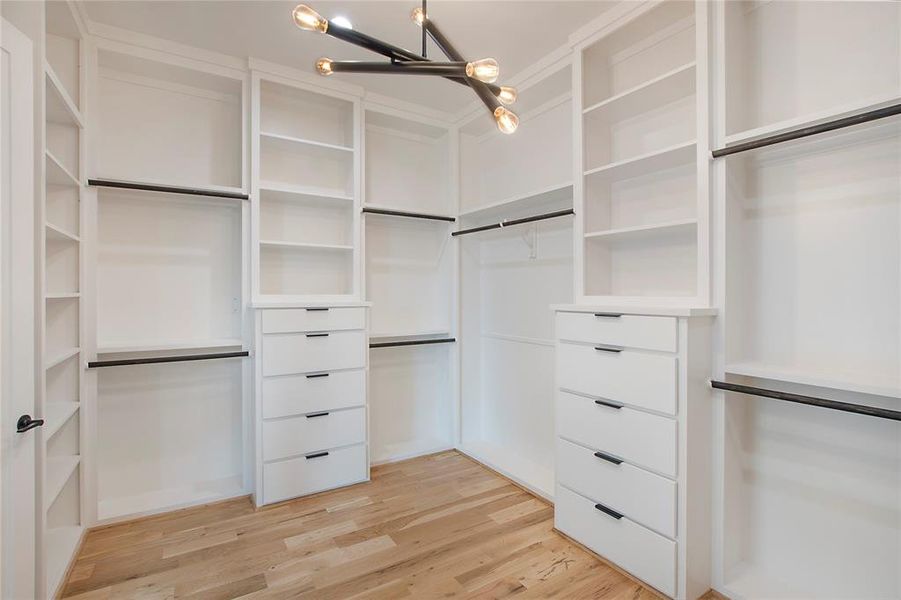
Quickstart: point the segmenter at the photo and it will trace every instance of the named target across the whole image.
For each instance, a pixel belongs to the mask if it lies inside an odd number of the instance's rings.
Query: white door
[[[33,427],[22,433],[17,432],[17,423],[23,415],[34,416],[34,234],[33,211],[34,205],[33,98],[32,48],[30,39],[3,19],[0,34],[0,62],[3,68],[0,83],[0,224],[0,276],[3,282],[0,297],[0,472],[0,598],[7,600],[31,599],[35,597],[35,453],[37,433]]]

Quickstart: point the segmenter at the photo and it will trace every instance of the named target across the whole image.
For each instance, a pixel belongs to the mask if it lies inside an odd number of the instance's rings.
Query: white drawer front
[[[676,591],[676,543],[647,529],[625,517],[617,519],[597,509],[594,502],[557,484],[555,498],[555,526],[561,531],[660,591],[673,598]]]
[[[324,334],[286,334],[264,335],[262,342],[262,370],[264,376],[280,375],[360,368],[364,367],[366,358],[366,339],[364,331],[341,331]]]
[[[365,405],[365,371],[360,370],[304,375],[294,375],[272,378],[264,378],[262,382],[262,415],[266,419]]]
[[[560,391],[557,395],[557,428],[560,436],[618,457],[632,463],[672,477],[676,477],[677,453],[677,424],[674,419],[646,413],[625,407],[619,409],[597,404],[595,400]]]
[[[671,538],[676,538],[676,482],[623,462],[616,464],[616,458],[609,455],[607,460],[596,456],[595,451],[558,438],[556,468],[558,482],[579,493],[627,516],[633,520]]]
[[[677,319],[672,317],[628,315],[620,315],[608,313],[561,313],[557,314],[556,322],[557,338],[562,340],[577,341],[625,347],[673,352],[677,352]]]
[[[267,461],[359,443],[365,441],[365,411],[362,407],[353,409],[320,413],[263,422],[262,433],[263,459]]]
[[[331,331],[361,329],[365,329],[365,309],[361,307],[348,308],[271,309],[262,311],[262,333],[278,333],[320,331]]]
[[[327,455],[309,458],[303,457],[263,465],[263,503],[267,504],[359,482],[367,479],[367,461],[365,444],[328,452]]]
[[[675,414],[677,403],[677,361],[675,357],[656,355],[627,350],[616,352],[598,350],[594,346],[565,343],[560,343],[557,352],[557,366],[558,382],[561,388],[669,414]]]

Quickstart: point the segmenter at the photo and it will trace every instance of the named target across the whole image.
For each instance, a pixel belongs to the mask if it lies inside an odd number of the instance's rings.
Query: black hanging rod
[[[712,151],[713,158],[718,158],[755,149],[819,134],[881,119],[901,114],[901,103],[822,123],[790,131],[739,144],[718,149]]]
[[[445,216],[401,211],[386,209],[371,208],[364,207],[361,212],[366,213],[401,217],[416,218],[430,220],[435,220],[451,222],[455,222],[457,220],[453,217]]]
[[[395,347],[421,345],[435,344],[448,343],[452,343],[456,342],[455,338],[442,338],[438,339],[405,340],[385,342],[377,342],[369,344],[369,348],[376,348]]]
[[[248,200],[249,196],[247,194],[214,190],[173,186],[168,186],[115,180],[97,179],[88,179],[88,186],[129,189],[156,192],[213,197],[243,200]]]
[[[104,360],[88,362],[88,368],[94,368],[148,364],[169,363],[234,358],[245,357],[249,357],[249,351],[238,351],[233,352],[202,354],[135,358],[115,360]]]
[[[506,220],[499,223],[477,227],[456,231],[451,233],[452,236],[457,236],[516,225],[537,221],[575,214],[574,209],[568,209],[527,217],[518,219]]]
[[[901,411],[838,401],[763,388],[721,381],[711,380],[710,385],[716,389],[757,396],[841,411],[892,420],[901,422]]]

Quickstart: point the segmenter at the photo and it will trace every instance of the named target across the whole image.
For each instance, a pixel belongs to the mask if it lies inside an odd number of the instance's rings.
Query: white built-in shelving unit
[[[329,300],[347,301],[359,293],[359,206],[360,168],[359,99],[302,85],[296,81],[267,73],[253,72],[253,94],[252,143],[254,223],[254,292],[256,304],[290,301]]]
[[[582,238],[576,250],[581,272],[577,293],[585,302],[648,305],[672,304],[703,305],[708,302],[706,159],[706,144],[699,134],[706,111],[706,70],[698,67],[695,5],[691,1],[639,5],[618,28],[601,32],[576,46],[576,60],[581,89],[574,102],[581,121],[576,146],[577,227]]]
[[[364,112],[365,126],[364,209],[411,213],[420,217],[363,212],[365,260],[365,298],[370,304],[370,342],[375,344],[394,341],[453,339],[456,334],[456,255],[450,233],[453,229],[456,131],[446,123],[370,103]],[[397,460],[453,447],[456,343],[449,343],[371,348],[369,361],[370,443],[372,463]]]
[[[573,263],[572,216],[558,218],[460,236],[460,327],[462,380],[459,449],[546,498],[554,497],[554,320],[550,304],[572,302]],[[514,136],[501,135],[480,108],[460,129],[460,230],[569,209],[573,206],[572,163],[572,71],[569,61],[564,59],[540,72],[520,86],[520,98],[515,106],[522,122]]]
[[[807,394],[896,409],[901,390],[901,123],[896,117],[716,159],[714,194],[722,202],[715,228],[723,232],[716,250],[722,257],[715,277],[726,312],[719,328],[724,360],[717,367],[720,376]],[[722,512],[718,526],[721,557],[719,589],[733,598],[772,597],[896,597],[901,591],[896,569],[901,557],[897,542],[898,490],[901,485],[897,424],[885,420],[723,392],[721,481]],[[732,2],[717,6],[714,54],[718,59],[713,122],[717,147],[730,146],[901,101],[901,5],[889,2],[780,2]]]
[[[235,352],[248,348],[253,325],[247,310],[250,299],[250,210],[247,185],[246,114],[250,78],[246,71],[109,40],[97,40],[91,57],[91,158],[87,210],[91,240],[87,272],[91,360],[101,362]],[[252,472],[248,459],[250,372],[247,362],[239,358],[94,367],[87,371],[94,399],[90,428],[94,460],[88,495],[96,522],[108,522],[248,493]],[[104,186],[97,179],[176,188],[168,191]]]
[[[43,557],[38,585],[39,593],[51,596],[55,594],[80,542],[85,523],[81,492],[84,480],[83,447],[83,396],[81,371],[83,314],[81,266],[84,259],[81,238],[84,134],[83,93],[84,28],[73,6],[66,2],[54,2],[44,5],[43,97],[44,101],[44,180],[42,200],[36,212],[41,241],[40,288],[42,296],[40,354],[43,358],[37,409],[45,422],[37,458],[43,466],[40,487],[42,500],[38,508],[39,536],[38,548]]]

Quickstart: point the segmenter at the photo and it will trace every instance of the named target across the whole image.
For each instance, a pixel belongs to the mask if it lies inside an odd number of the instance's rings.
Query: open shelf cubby
[[[96,150],[95,178],[191,187],[239,190],[243,187],[243,75],[233,77],[101,48],[98,53],[97,133],[94,142]]]
[[[611,33],[587,44],[582,50],[582,113],[583,132],[582,159],[583,292],[586,297],[648,302],[690,302],[699,296],[699,241],[704,222],[699,222],[698,149],[696,140],[698,120],[696,42],[697,34],[695,8],[691,2],[673,2],[637,9],[628,22]]]
[[[358,226],[357,175],[358,154],[355,128],[355,102],[301,88],[291,83],[262,78],[257,80],[259,88],[259,114],[257,154],[259,181],[257,185],[258,227],[259,295],[285,297],[346,296],[354,293],[354,266],[357,259],[356,242]]]
[[[201,345],[207,340],[240,338],[241,331],[242,263],[242,209],[241,202],[103,188],[98,193],[97,256],[96,278],[97,286],[97,344],[99,348],[141,345],[168,345],[174,340]]]
[[[894,2],[834,2],[814,3],[797,0],[760,2],[743,0],[724,3],[726,135],[738,138],[749,137],[779,130],[810,120],[901,95],[901,4]]]

